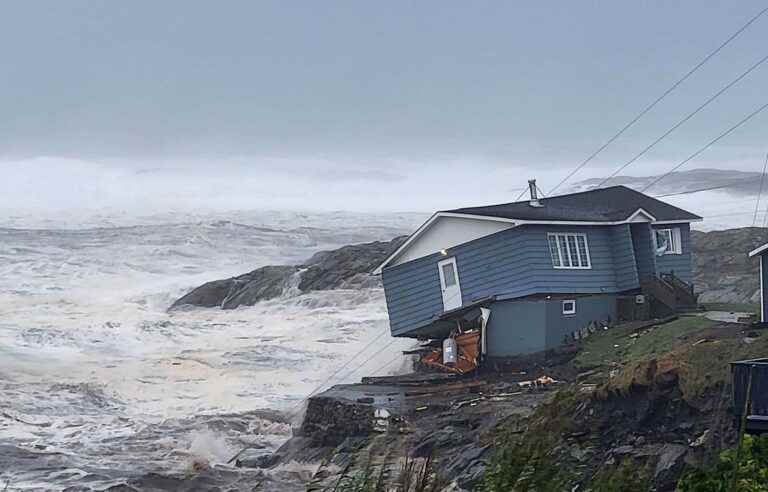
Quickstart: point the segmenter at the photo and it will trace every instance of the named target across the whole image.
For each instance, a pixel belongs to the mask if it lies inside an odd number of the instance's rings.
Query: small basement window
[[[562,303],[562,314],[565,315],[571,315],[576,314],[576,301],[574,300],[563,300]]]

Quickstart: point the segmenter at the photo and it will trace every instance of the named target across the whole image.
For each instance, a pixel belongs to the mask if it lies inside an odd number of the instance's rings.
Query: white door
[[[449,311],[462,306],[461,292],[456,264],[456,259],[453,257],[439,262],[438,266],[443,299],[444,311]]]

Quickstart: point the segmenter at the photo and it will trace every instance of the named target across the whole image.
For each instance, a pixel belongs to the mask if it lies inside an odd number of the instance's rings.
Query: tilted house
[[[462,315],[481,305],[492,311],[487,324],[487,356],[503,356],[540,351],[556,346],[588,325],[616,320],[618,299],[627,297],[640,303],[646,299],[640,293],[650,294],[673,309],[684,303],[694,304],[690,223],[703,219],[696,215],[626,187],[616,186],[537,200],[532,182],[530,200],[496,205],[464,208],[437,212],[411,235],[404,244],[384,261],[373,273],[382,274],[392,336],[440,338],[448,335]]]

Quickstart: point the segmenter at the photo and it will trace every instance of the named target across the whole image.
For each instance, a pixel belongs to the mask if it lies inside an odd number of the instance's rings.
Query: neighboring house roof
[[[701,221],[701,217],[632,189],[625,186],[614,186],[587,191],[539,199],[542,206],[532,207],[529,200],[486,206],[461,208],[436,212],[409,237],[403,245],[390,255],[373,273],[378,274],[388,265],[404,254],[422,234],[429,230],[438,219],[448,217],[493,221],[506,223],[510,227],[529,224],[594,225],[611,225],[639,221],[658,223],[668,223]]]
[[[542,207],[533,207],[526,201],[486,206],[460,208],[444,212],[521,220],[568,221],[613,222],[627,219],[640,208],[659,222],[668,221],[700,221],[701,217],[624,186],[613,186],[605,188],[541,199]]]
[[[753,250],[749,253],[749,257],[753,257],[757,255],[762,255],[768,253],[768,243],[765,244]]]

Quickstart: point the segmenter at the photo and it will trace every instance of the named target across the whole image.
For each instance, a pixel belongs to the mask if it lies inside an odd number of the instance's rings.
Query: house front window
[[[587,269],[591,268],[591,262],[586,234],[580,233],[548,233],[548,240],[550,253],[553,267],[559,269]]]
[[[667,229],[659,229],[655,230],[655,234],[656,250],[658,255],[682,254],[681,234],[679,228],[669,228]]]

